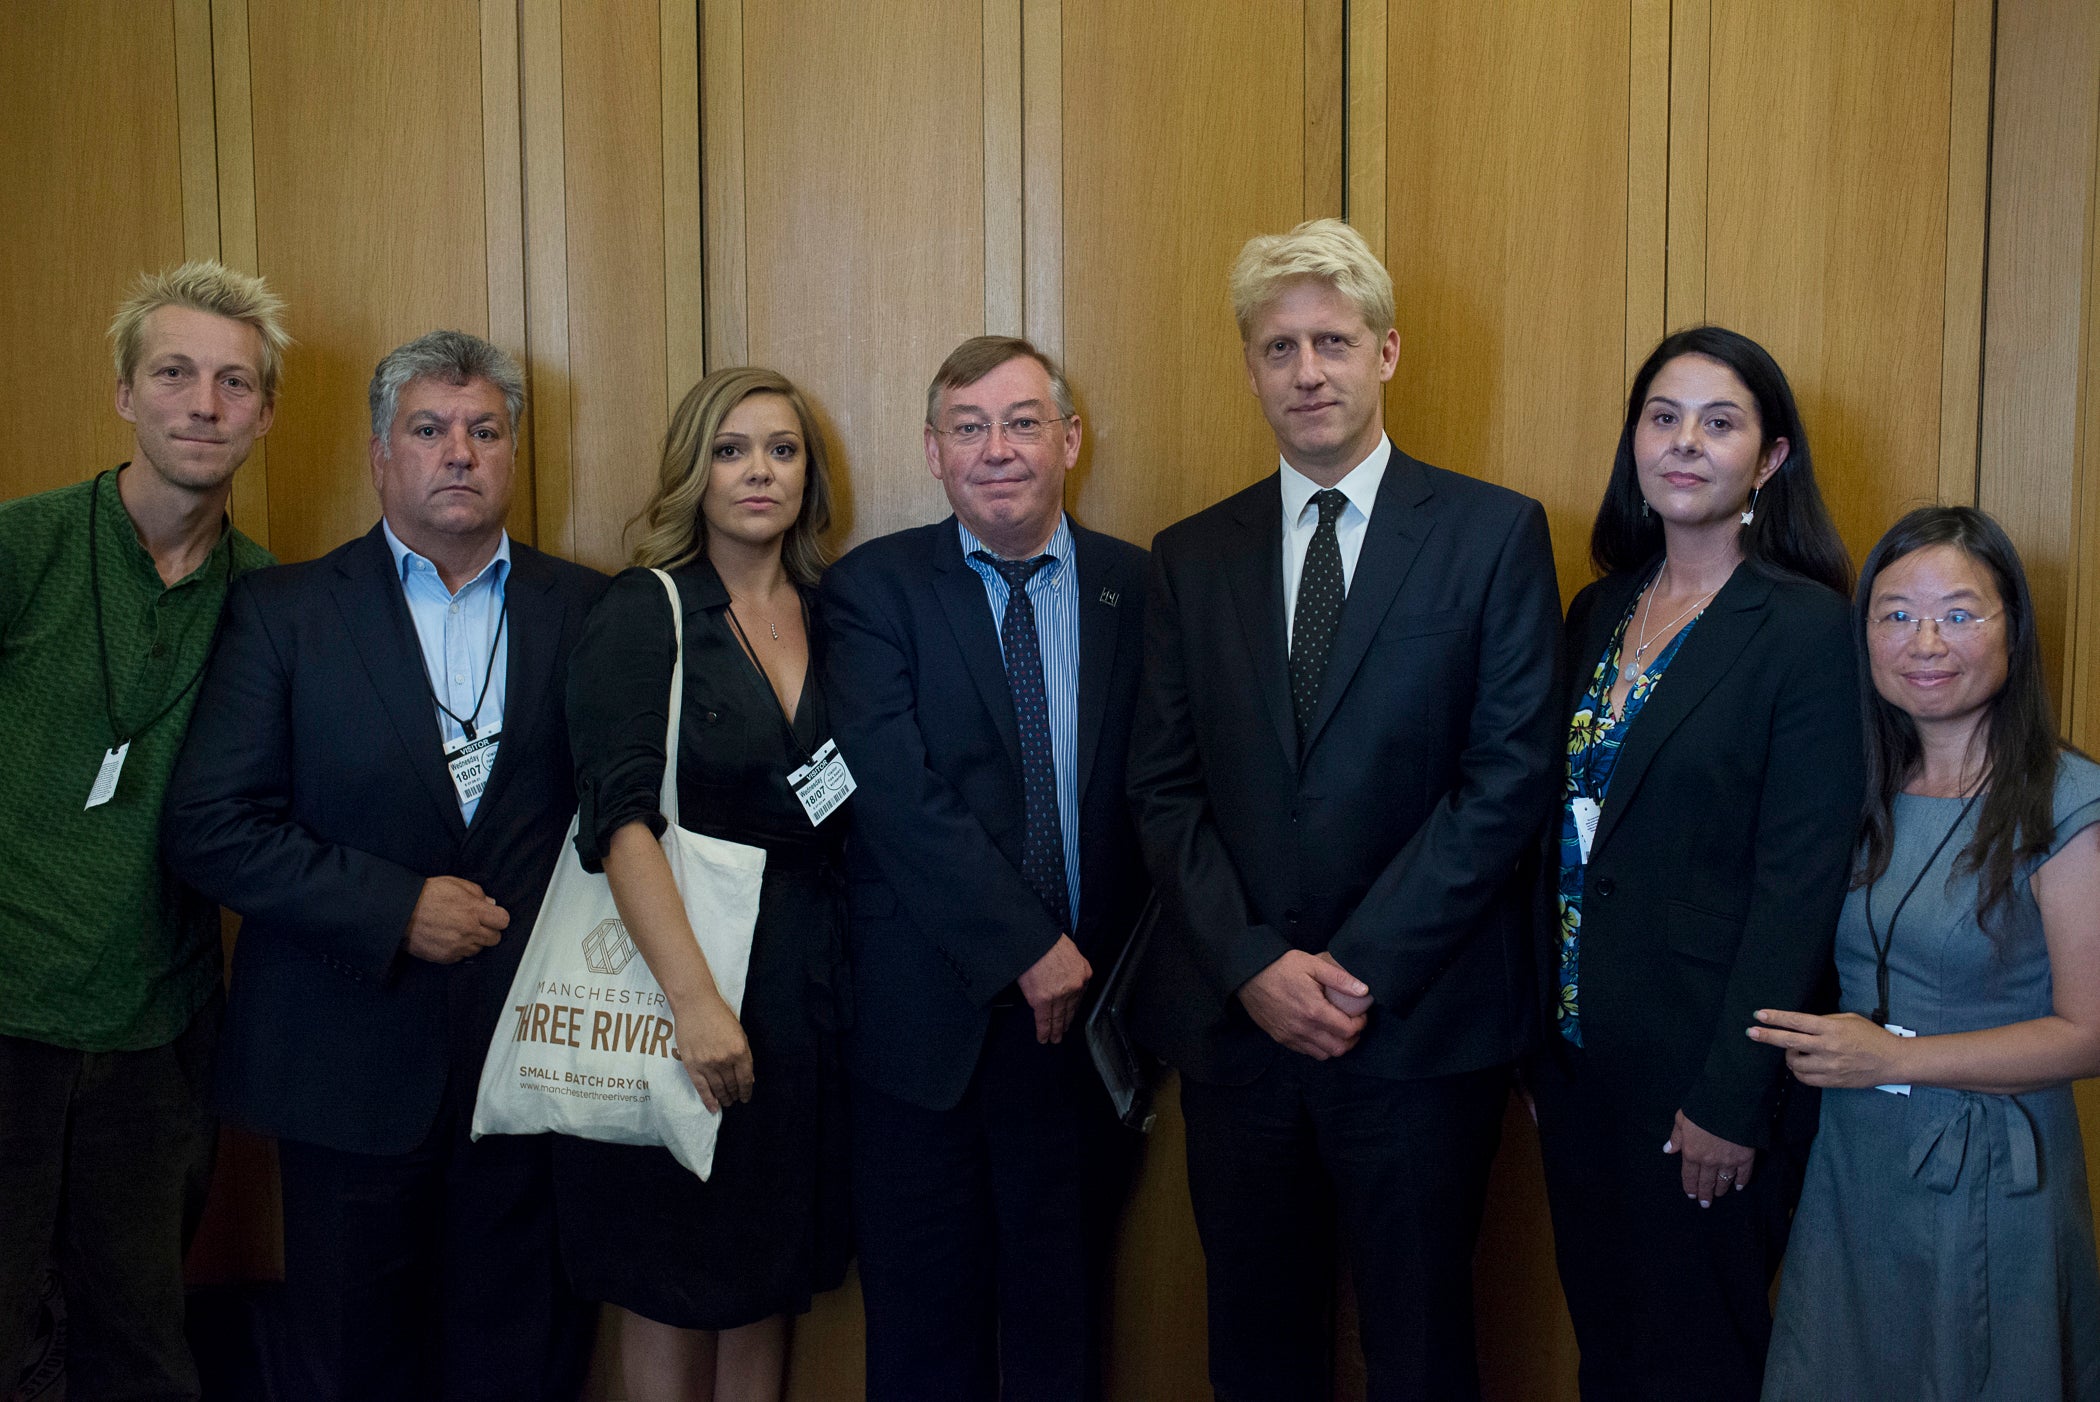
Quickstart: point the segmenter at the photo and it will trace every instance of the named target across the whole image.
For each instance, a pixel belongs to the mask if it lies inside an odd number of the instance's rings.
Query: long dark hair
[[[2060,753],[2066,748],[2058,736],[2047,691],[2029,584],[2015,547],[1997,521],[1982,511],[1963,505],[1918,508],[1903,517],[1876,543],[1863,565],[1854,605],[1854,634],[1863,674],[1870,674],[1869,637],[1873,591],[1880,572],[1918,550],[1950,544],[1989,571],[2002,601],[2008,664],[2006,683],[1992,700],[1986,719],[1986,789],[1973,838],[1957,859],[1956,871],[1979,875],[1978,920],[1996,934],[2018,864],[2046,852],[2055,838],[2053,800]],[[1869,781],[1855,886],[1869,885],[1886,873],[1893,847],[1893,800],[1921,762],[1921,744],[1913,717],[1884,698],[1870,683],[1866,689],[1866,747]]]
[[[1664,550],[1661,518],[1645,511],[1634,459],[1634,438],[1653,379],[1664,365],[1683,355],[1703,355],[1730,368],[1755,398],[1763,451],[1779,438],[1787,439],[1789,454],[1758,494],[1754,522],[1740,531],[1739,541],[1746,560],[1821,583],[1843,596],[1850,594],[1851,560],[1828,515],[1814,477],[1807,436],[1787,379],[1769,353],[1749,338],[1720,326],[1704,325],[1683,329],[1665,338],[1644,361],[1633,382],[1611,475],[1591,533],[1591,559],[1600,576],[1641,569]]]

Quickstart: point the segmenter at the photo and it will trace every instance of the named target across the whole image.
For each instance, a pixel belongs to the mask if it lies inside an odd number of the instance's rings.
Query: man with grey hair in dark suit
[[[564,707],[566,661],[604,578],[511,540],[505,529],[525,382],[513,358],[476,336],[433,332],[388,354],[372,377],[369,461],[383,516],[370,532],[319,559],[238,580],[189,739],[169,789],[163,844],[172,867],[242,917],[220,1064],[219,1100],[230,1119],[278,1137],[283,1181],[289,1366],[284,1395],[316,1399],[573,1399],[587,1363],[591,1313],[568,1295],[557,1262],[545,1138],[468,1137],[479,1072],[576,802]]]

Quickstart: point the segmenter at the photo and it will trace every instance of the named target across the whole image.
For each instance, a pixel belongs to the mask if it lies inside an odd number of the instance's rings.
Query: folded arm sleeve
[[[301,942],[317,955],[364,978],[383,979],[395,961],[424,883],[421,873],[354,847],[319,839],[292,815],[292,676],[247,575],[235,582],[181,755],[170,779],[163,814],[163,850],[171,869],[208,897]]]
[[[569,662],[566,707],[579,796],[578,855],[586,871],[599,872],[613,834],[631,822],[642,821],[660,838],[668,823],[660,808],[670,683],[674,662],[675,634],[670,601],[658,579],[647,570],[629,570],[616,578],[589,616]]]

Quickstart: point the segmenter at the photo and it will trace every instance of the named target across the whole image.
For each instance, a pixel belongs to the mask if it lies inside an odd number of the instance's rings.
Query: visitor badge
[[[1601,816],[1601,806],[1594,800],[1585,796],[1577,796],[1571,800],[1571,811],[1575,820],[1581,863],[1586,866]]]
[[[813,825],[819,825],[842,805],[855,790],[856,784],[842,756],[838,755],[835,740],[827,740],[816,752],[811,761],[788,775],[788,783],[807,813]]]
[[[1912,1088],[1910,1084],[1888,1084],[1875,1086],[1877,1090],[1907,1096],[1911,1094]],[[1913,1030],[1891,1023],[1883,1024],[1886,1031],[1896,1036],[1906,1038],[1913,1038],[1918,1034]]]
[[[131,742],[127,740],[122,744],[106,752],[83,808],[89,809],[106,803],[113,797]]]
[[[485,790],[495,761],[501,733],[500,725],[479,732],[476,738],[470,740],[463,737],[447,743],[445,750],[448,769],[462,807],[479,799]]]

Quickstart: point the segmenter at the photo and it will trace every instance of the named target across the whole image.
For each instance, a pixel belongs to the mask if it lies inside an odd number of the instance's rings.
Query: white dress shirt
[[[1287,653],[1295,620],[1295,605],[1306,552],[1317,529],[1320,515],[1311,498],[1323,488],[1284,461],[1280,468],[1283,532],[1282,567]],[[1393,448],[1389,438],[1382,434],[1377,446],[1335,485],[1349,500],[1335,526],[1346,590],[1351,584],[1371,512]]]

